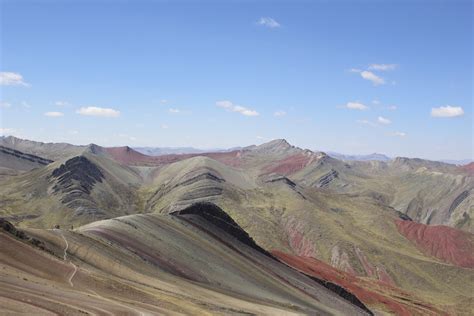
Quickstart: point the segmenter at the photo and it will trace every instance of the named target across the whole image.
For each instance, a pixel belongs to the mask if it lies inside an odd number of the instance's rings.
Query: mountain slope
[[[432,308],[453,314],[463,310],[459,302],[473,299],[469,281],[474,282],[472,268],[463,264],[458,255],[473,246],[471,218],[474,214],[472,190],[474,179],[470,173],[457,166],[418,159],[397,158],[388,162],[378,161],[340,161],[320,152],[314,152],[293,146],[280,139],[269,143],[227,152],[152,157],[141,154],[128,147],[107,148],[91,145],[82,150],[80,155],[59,160],[46,166],[3,180],[0,187],[0,215],[23,227],[49,228],[57,224],[67,227],[80,225],[131,214],[151,214],[161,216],[180,211],[197,202],[212,202],[220,207],[264,249],[302,258],[313,258],[351,275],[356,280],[369,280],[362,283],[373,291],[380,282],[388,281],[390,285],[417,297],[417,302],[432,302]],[[438,247],[444,240],[418,238],[418,229],[399,230],[400,225],[410,227],[414,225],[450,225],[452,230],[442,228],[438,231],[452,231],[455,242],[445,239],[451,245],[440,255],[435,251],[427,251],[427,247]],[[389,293],[389,298],[399,302],[397,291]],[[377,310],[388,311],[386,306],[375,306]]]
[[[308,277],[282,264],[264,252],[221,210],[215,209],[212,222],[201,211],[209,211],[212,205],[202,205],[193,207],[173,216],[153,215],[133,215],[89,224],[74,231],[56,230],[25,230],[29,234],[40,241],[47,251],[32,247],[5,232],[0,232],[1,245],[0,262],[7,268],[2,270],[0,298],[6,304],[6,308],[41,311],[49,311],[74,314],[96,312],[101,308],[117,313],[127,312],[137,314],[146,313],[227,314],[302,314],[335,315],[339,314],[366,315],[371,313],[352,304]],[[216,225],[216,218],[228,225]],[[25,294],[29,301],[19,301]],[[13,249],[22,249],[18,254]],[[40,290],[44,295],[35,295]],[[21,269],[16,268],[21,261]]]

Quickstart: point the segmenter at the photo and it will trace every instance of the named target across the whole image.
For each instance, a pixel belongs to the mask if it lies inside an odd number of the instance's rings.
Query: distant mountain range
[[[237,147],[228,149],[216,148],[206,149],[202,149],[191,147],[133,147],[133,149],[143,154],[153,156],[159,156],[173,154],[193,154],[211,152],[227,152],[240,149],[242,147]]]
[[[226,149],[219,148],[209,149],[202,149],[191,147],[133,147],[133,149],[137,151],[146,155],[155,156],[167,155],[172,154],[193,154],[211,152],[228,152],[241,149],[246,147],[237,147]],[[392,159],[392,158],[384,154],[379,153],[375,153],[364,155],[359,155],[343,154],[336,152],[328,151],[327,154],[332,157],[340,160],[349,161],[388,161]],[[464,165],[468,164],[473,161],[472,159],[456,160],[434,160],[455,165]]]
[[[343,154],[335,152],[327,152],[328,155],[332,157],[340,160],[353,161],[388,161],[393,159],[383,154],[375,153],[374,153],[366,155],[353,155]]]

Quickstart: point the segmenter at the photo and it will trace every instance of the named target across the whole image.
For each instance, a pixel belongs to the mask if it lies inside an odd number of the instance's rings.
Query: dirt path
[[[69,247],[68,241],[67,240],[64,235],[62,231],[58,229],[55,229],[55,231],[59,232],[60,236],[61,236],[65,243],[64,253],[63,258],[64,261],[67,261],[67,251]],[[72,281],[73,278],[77,272],[78,269],[76,265],[70,261],[68,263],[72,265],[74,270],[73,271],[71,275],[69,276],[68,281],[72,288],[74,285]]]

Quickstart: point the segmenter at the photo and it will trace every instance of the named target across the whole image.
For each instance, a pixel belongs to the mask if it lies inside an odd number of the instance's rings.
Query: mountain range
[[[78,146],[62,143],[43,143],[3,136],[0,140],[0,248],[1,276],[0,300],[7,310],[26,313],[99,314],[105,312],[139,314],[304,314],[331,315],[386,314],[409,315],[468,315],[473,313],[474,287],[474,227],[474,163],[462,166],[414,158],[397,157],[392,159],[379,154],[356,158],[297,148],[281,138],[256,146],[214,151],[161,151],[152,148],[106,147],[95,145]]]

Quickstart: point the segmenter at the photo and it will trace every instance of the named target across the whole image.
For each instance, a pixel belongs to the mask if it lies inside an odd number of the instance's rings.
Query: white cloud
[[[11,104],[7,102],[3,101],[0,101],[0,108],[10,108],[11,106]]]
[[[171,113],[180,113],[181,111],[179,109],[175,108],[170,108],[168,111]]]
[[[168,125],[164,124],[162,124],[161,127],[163,129],[167,129],[170,127]]]
[[[228,110],[228,111],[235,112],[239,113],[245,116],[258,116],[259,114],[258,112],[239,105],[235,105],[230,101],[224,100],[222,101],[217,101],[216,104],[217,106]]]
[[[394,64],[370,64],[368,68],[369,70],[382,71],[388,71],[396,69],[398,65]]]
[[[274,114],[275,117],[281,117],[286,115],[287,113],[284,111],[276,111]]]
[[[387,107],[388,109],[389,110],[393,111],[397,110],[397,106],[396,105],[392,105]]]
[[[431,111],[431,116],[434,117],[456,117],[464,115],[464,111],[461,107],[451,106],[448,105],[443,107],[443,106],[436,108],[432,108]]]
[[[53,117],[61,117],[65,115],[61,112],[51,111],[53,112],[46,112],[45,111],[44,116]]]
[[[124,138],[130,141],[136,141],[137,139],[136,137],[125,134],[118,134],[119,137]]]
[[[169,102],[168,101],[167,99],[161,99],[160,102],[161,104],[165,104]]]
[[[62,107],[69,106],[70,104],[69,102],[63,101],[56,101],[54,104],[57,106]]]
[[[16,133],[16,130],[12,128],[0,128],[0,135],[12,135]]]
[[[367,125],[373,127],[377,127],[377,124],[368,120],[357,120],[357,123]]]
[[[348,71],[351,72],[356,73],[360,73],[362,70],[356,68],[352,68]]]
[[[78,135],[79,133],[79,131],[75,130],[69,130],[68,133],[72,135]]]
[[[260,25],[265,26],[271,28],[278,28],[281,26],[277,21],[272,18],[268,17],[262,17],[258,20],[257,24]]]
[[[104,108],[92,106],[88,106],[90,107],[82,107],[78,110],[75,112],[82,115],[90,116],[105,117],[116,117],[120,116],[120,112],[114,109],[108,108]]]
[[[372,104],[379,105],[380,103],[380,101],[376,99],[375,98],[372,102]]]
[[[388,119],[381,116],[380,115],[377,119],[378,123],[386,125],[391,124],[391,120]]]
[[[359,102],[348,102],[345,107],[349,109],[356,110],[367,110],[369,107]]]
[[[371,81],[375,86],[385,84],[385,80],[377,75],[370,71],[364,71],[360,72],[360,74],[363,79]]]
[[[405,132],[401,132],[397,131],[398,132],[395,132],[391,134],[392,136],[401,137],[405,137],[407,134]]]
[[[9,86],[13,86],[17,85],[24,86],[31,86],[23,80],[23,76],[21,74],[12,72],[0,72],[0,85]]]

